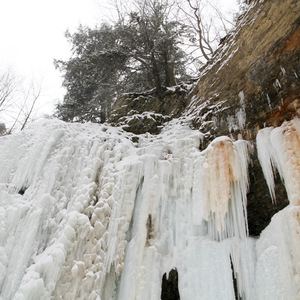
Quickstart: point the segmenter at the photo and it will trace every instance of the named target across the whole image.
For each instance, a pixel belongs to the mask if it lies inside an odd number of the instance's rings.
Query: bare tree
[[[13,105],[13,100],[14,96],[18,91],[20,87],[21,83],[21,79],[17,77],[14,72],[11,68],[6,68],[8,69],[2,70],[0,72],[0,112],[1,112],[8,109]]]
[[[186,39],[183,46],[185,46],[190,54],[192,63],[200,64],[210,60],[222,37],[228,34],[229,30],[233,27],[234,19],[235,14],[219,7],[218,7],[217,3],[221,4],[221,1],[197,0],[175,0],[180,11],[179,16],[186,29]]]
[[[8,69],[0,71],[0,117],[4,125],[6,134],[11,134],[15,129],[23,130],[28,123],[33,119],[33,115],[34,109],[39,98],[41,94],[42,87],[42,83],[37,83],[33,79],[28,87],[24,88],[24,81],[19,77],[15,73],[10,67]],[[4,134],[4,130],[2,130],[2,135]],[[10,129],[6,129],[7,127]]]
[[[247,2],[250,0],[229,0],[225,1],[221,0],[129,0],[125,2],[121,0],[111,0],[115,11],[118,17],[118,21],[122,20],[126,21],[126,16],[129,16],[131,11],[137,11],[140,15],[149,16],[153,12],[153,8],[159,4],[163,6],[165,10],[165,16],[170,21],[175,21],[181,24],[184,34],[180,34],[183,38],[181,42],[181,48],[188,54],[186,58],[188,59],[187,67],[192,74],[197,73],[199,69],[203,64],[211,59],[220,42],[229,32],[234,25],[234,21],[239,10],[239,2]]]
[[[32,81],[30,86],[23,98],[22,106],[20,107],[19,108],[19,112],[12,127],[10,128],[9,133],[11,133],[15,126],[19,123],[20,129],[21,130],[23,130],[28,123],[32,118],[33,111],[36,104],[41,94],[41,90],[42,86],[41,83],[37,84],[36,84]]]

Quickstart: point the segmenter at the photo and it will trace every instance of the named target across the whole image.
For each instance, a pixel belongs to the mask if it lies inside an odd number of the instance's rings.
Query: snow
[[[277,90],[283,89],[282,88],[282,87],[280,82],[277,78],[273,84],[274,88]]]
[[[283,75],[286,75],[286,71],[284,67],[280,66],[281,71]]]
[[[242,140],[233,141],[227,137],[218,137],[203,151],[199,150],[203,137],[202,133],[191,129],[177,120],[173,120],[157,135],[144,134],[138,136],[138,143],[134,135],[106,125],[86,124],[69,124],[55,120],[45,120],[33,124],[24,131],[0,139],[0,299],[100,299],[105,300],[160,299],[162,276],[177,268],[180,299],[235,299],[233,275],[236,279],[238,292],[245,299],[296,299],[299,276],[299,217],[298,207],[289,207],[276,215],[258,240],[248,237],[246,210],[248,184],[249,142]],[[284,169],[297,163],[297,157],[291,158],[292,150],[296,144],[296,129],[299,134],[299,122],[296,120],[273,136],[274,129],[265,130],[259,139],[269,146],[272,140],[283,134],[285,142],[283,153],[263,152],[260,156],[267,161],[263,167],[268,177],[268,183],[272,183],[272,164],[280,169],[293,203],[297,203],[297,180],[287,183],[296,173]]]

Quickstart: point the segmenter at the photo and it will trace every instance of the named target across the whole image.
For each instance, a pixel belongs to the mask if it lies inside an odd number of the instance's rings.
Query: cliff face
[[[276,0],[274,1],[256,1],[250,11],[246,15],[241,16],[236,30],[226,37],[223,45],[217,51],[213,60],[203,71],[198,84],[191,96],[186,115],[192,117],[194,126],[205,132],[210,132],[211,136],[223,134],[236,136],[241,133],[245,139],[253,139],[258,129],[267,126],[278,126],[284,121],[300,114],[299,94],[300,90],[299,83],[299,65],[300,31],[299,27],[300,19],[300,1],[288,0]]]
[[[300,115],[300,103],[299,99],[300,89],[299,81],[300,71],[299,61],[300,51],[300,2],[296,0],[279,0],[269,1],[252,1],[250,10],[239,18],[236,29],[227,36],[213,58],[202,70],[198,82],[189,94],[186,87],[179,90],[170,91],[162,101],[151,95],[143,96],[131,95],[118,100],[109,121],[123,126],[127,130],[136,133],[150,132],[157,134],[164,123],[174,117],[183,116],[191,122],[193,128],[198,129],[204,134],[203,149],[217,136],[226,135],[234,139],[241,138],[250,141],[253,146],[250,169],[250,188],[247,209],[250,235],[258,235],[268,224],[272,216],[288,204],[285,188],[277,175],[275,188],[276,192],[276,204],[273,205],[257,156],[255,138],[259,129],[268,126],[280,126],[284,120],[289,120]]]

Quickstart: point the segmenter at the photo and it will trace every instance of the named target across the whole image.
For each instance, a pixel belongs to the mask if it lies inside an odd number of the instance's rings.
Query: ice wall
[[[300,251],[300,240],[299,236],[300,228],[300,206],[288,206],[274,216],[269,226],[262,232],[261,236],[256,245],[257,253],[256,286],[258,300],[269,299],[284,299],[289,300],[300,299]]]
[[[134,172],[130,173],[118,163],[123,159],[124,155],[132,146],[131,141],[116,130],[92,125],[83,126],[66,124],[59,122],[45,122],[40,123],[24,132],[11,137],[3,137],[0,144],[1,168],[0,174],[1,194],[0,218],[1,222],[0,241],[0,291],[1,299],[66,299],[96,299],[99,295],[110,268],[114,268],[118,273],[122,262],[122,256],[124,252],[126,231],[129,225],[128,218],[134,203],[126,203],[128,194],[135,193],[135,183]],[[130,186],[125,186],[131,178]],[[133,175],[127,177],[128,172]]]
[[[0,138],[0,299],[97,299],[107,300],[160,299],[162,277],[172,269],[177,268],[180,299],[236,299],[233,278],[237,281],[237,293],[245,299],[290,299],[297,294],[298,272],[294,264],[299,262],[297,250],[299,240],[296,229],[298,214],[292,209],[273,220],[268,229],[270,233],[264,233],[258,241],[247,236],[246,199],[248,184],[248,157],[249,143],[243,140],[233,141],[226,137],[221,137],[213,141],[205,151],[198,151],[203,135],[174,119],[158,136],[147,134],[137,137],[118,129],[104,125],[86,124],[68,124],[58,121],[49,120],[36,123],[23,132]],[[287,229],[282,226],[282,234],[277,234],[277,228],[284,218],[288,218],[291,225]],[[282,264],[274,262],[283,252],[285,256]],[[294,233],[288,238],[285,233],[293,227]],[[260,281],[268,275],[265,286]],[[275,283],[279,293],[271,290]],[[283,239],[289,242],[284,246],[280,246]],[[295,149],[292,141],[287,149]],[[290,195],[295,198],[293,184]],[[277,252],[271,250],[275,247],[279,248]]]

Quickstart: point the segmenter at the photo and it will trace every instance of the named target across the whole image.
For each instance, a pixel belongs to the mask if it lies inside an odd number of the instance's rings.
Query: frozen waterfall
[[[244,299],[300,299],[300,212],[299,208],[300,194],[300,167],[299,119],[276,129],[262,129],[257,138],[259,156],[270,191],[275,202],[273,169],[277,167],[287,187],[290,205],[275,215],[269,225],[262,233],[259,239],[248,237],[246,209],[247,200],[249,152],[252,146],[249,142],[242,140],[233,141],[227,137],[218,137],[203,151],[198,150],[203,138],[202,134],[174,120],[157,136],[146,134],[137,136],[106,125],[86,124],[69,124],[54,120],[45,120],[36,123],[23,132],[0,138],[0,300],[78,299],[87,300],[157,300],[161,299],[162,278],[172,270],[177,270],[180,299],[234,300],[237,293]]]

